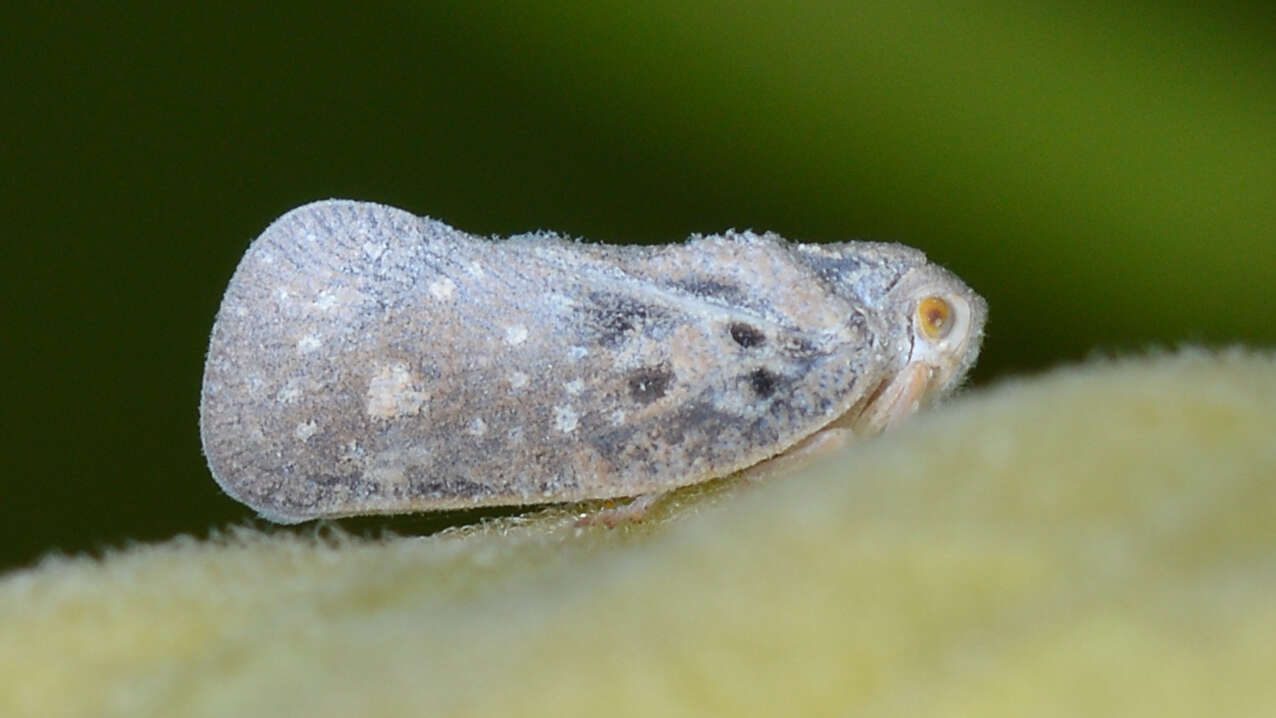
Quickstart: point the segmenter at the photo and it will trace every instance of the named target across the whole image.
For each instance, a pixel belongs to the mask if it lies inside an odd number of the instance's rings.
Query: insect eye
[[[917,304],[916,317],[919,330],[923,337],[932,340],[942,339],[950,333],[954,321],[952,305],[943,298],[931,295],[924,298]]]

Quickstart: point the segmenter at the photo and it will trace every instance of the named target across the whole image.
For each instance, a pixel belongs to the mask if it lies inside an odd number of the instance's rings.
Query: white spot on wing
[[[560,431],[566,433],[574,431],[577,426],[579,416],[571,406],[554,406],[555,416],[555,427]]]
[[[528,383],[529,379],[528,375],[519,371],[513,371],[509,376],[509,380],[511,387],[516,389],[525,387]]]
[[[476,417],[468,424],[467,431],[470,435],[477,436],[483,436],[487,430],[486,424],[482,418]]]
[[[424,410],[428,397],[419,384],[419,380],[404,363],[396,363],[381,367],[370,379],[366,395],[366,411],[371,417],[385,419],[416,414]]]
[[[288,403],[293,403],[302,397],[302,390],[297,384],[297,379],[292,379],[286,385],[280,388],[276,395],[276,401],[287,404]]]
[[[508,327],[506,330],[506,343],[516,346],[524,342],[527,338],[529,333],[526,327],[520,324]]]
[[[432,282],[428,288],[431,295],[438,301],[448,301],[452,299],[455,291],[455,284],[449,279],[445,277]]]
[[[344,451],[341,458],[344,460],[356,460],[360,459],[364,456],[364,452],[362,448],[356,440],[351,440],[344,446]]]
[[[315,308],[326,311],[337,305],[337,298],[335,294],[329,290],[324,290],[319,293],[314,302]]]
[[[295,437],[303,442],[319,431],[317,423],[312,419],[306,422],[298,424],[294,432]]]
[[[301,337],[298,341],[296,346],[298,351],[303,354],[312,352],[321,347],[321,341],[312,334],[308,334]]]

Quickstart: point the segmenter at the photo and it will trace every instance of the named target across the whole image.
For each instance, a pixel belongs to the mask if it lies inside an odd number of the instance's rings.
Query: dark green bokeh
[[[199,452],[196,408],[205,341],[222,290],[243,248],[274,216],[304,201],[333,196],[378,200],[434,216],[473,232],[501,234],[543,227],[608,241],[668,241],[734,226],[776,230],[795,239],[891,238],[921,247],[989,298],[992,322],[976,382],[1103,353],[1189,343],[1272,345],[1276,225],[1276,30],[1268,6],[1213,5],[1210,11],[1156,4],[820,3],[577,2],[526,6],[484,1],[179,9],[166,4],[70,9],[47,5],[10,20],[0,62],[9,72],[2,160],[7,189],[4,458],[2,571],[52,550],[81,551],[205,531],[249,516],[211,482]],[[457,517],[412,519],[411,530],[429,530]]]

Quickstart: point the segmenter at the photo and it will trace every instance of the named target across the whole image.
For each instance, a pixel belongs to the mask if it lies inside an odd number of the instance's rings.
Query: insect
[[[915,248],[882,243],[799,244],[769,233],[738,232],[692,237],[683,244],[645,247],[589,244],[544,231],[497,240],[472,236],[437,221],[375,203],[329,200],[298,207],[279,218],[250,246],[229,283],[211,333],[201,396],[201,440],[212,474],[225,491],[272,521],[288,523],[323,517],[646,496],[740,471],[822,436],[865,436],[885,430],[958,385],[979,352],[986,302]]]

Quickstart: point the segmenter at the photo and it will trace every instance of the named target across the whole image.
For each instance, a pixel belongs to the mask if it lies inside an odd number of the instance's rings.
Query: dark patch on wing
[[[870,300],[884,296],[898,283],[909,269],[923,261],[920,257],[900,261],[877,257],[865,259],[853,251],[844,251],[830,255],[800,253],[805,264],[813,269],[826,284],[831,292],[854,301]]]
[[[742,322],[734,322],[729,327],[729,331],[734,341],[743,348],[751,348],[760,346],[766,343],[766,336],[761,330],[749,324]]]
[[[783,428],[799,418],[785,401],[778,398],[768,404],[765,414],[750,419],[716,408],[712,401],[695,401],[672,412],[666,417],[639,427],[625,426],[602,432],[591,439],[598,453],[617,465],[648,468],[646,474],[653,475],[673,469],[691,470],[693,460],[704,460],[717,465],[732,460],[737,453],[750,447],[775,445]],[[680,478],[675,474],[668,474],[665,479],[676,481]]]
[[[327,488],[331,488],[340,486],[353,487],[363,482],[360,474],[356,472],[351,472],[344,474],[331,474],[313,475],[308,477],[308,481],[315,485]]]
[[[263,486],[244,487],[243,500],[254,508],[264,509],[264,513],[274,513],[289,517],[300,517],[294,520],[306,520],[329,511],[334,503],[342,503],[350,496],[364,497],[380,494],[380,487],[363,481],[359,473],[343,473],[339,474],[314,474],[306,477],[290,476]]]
[[[409,496],[427,498],[481,497],[495,493],[494,487],[476,482],[457,476],[444,477],[428,476],[418,467],[410,467],[405,471],[408,481],[408,491]]]
[[[761,398],[769,398],[775,393],[777,385],[781,379],[778,375],[764,368],[758,368],[751,372],[747,377],[750,387],[757,396]]]
[[[674,378],[672,371],[665,365],[639,368],[630,373],[628,378],[629,394],[632,399],[642,404],[648,404],[664,396],[668,387]]]
[[[750,294],[737,285],[709,277],[693,277],[693,278],[676,281],[671,285],[696,296],[704,298],[714,298],[732,306],[744,306],[748,304],[745,300]]]
[[[866,263],[860,258],[854,254],[845,252],[838,252],[830,254],[797,252],[795,256],[799,257],[801,262],[805,264],[823,279],[835,285],[845,282],[846,278],[857,276],[865,271]]]
[[[626,296],[603,293],[592,293],[583,309],[585,325],[598,337],[599,343],[607,347],[616,347],[628,341],[630,337],[642,332],[650,330],[653,326],[666,324],[670,312],[664,308],[640,302]]]

